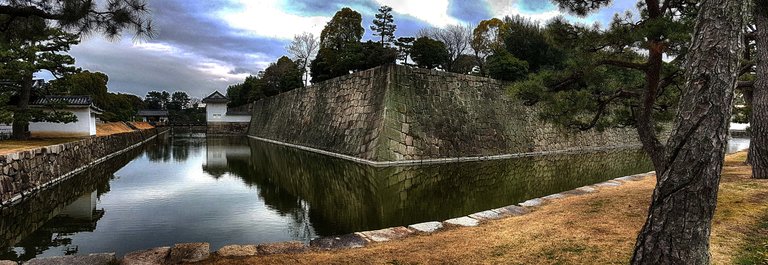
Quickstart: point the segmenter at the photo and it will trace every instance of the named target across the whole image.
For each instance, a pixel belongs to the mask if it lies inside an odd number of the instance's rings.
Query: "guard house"
[[[168,122],[169,112],[166,110],[140,110],[137,115],[137,116],[142,117],[142,120],[149,123],[153,125],[164,125]]]
[[[206,104],[207,133],[210,135],[244,135],[247,131],[251,118],[250,112],[248,111],[247,106],[245,108],[241,107],[236,109],[227,107],[227,104],[230,100],[220,92],[216,91],[201,101]]]
[[[96,115],[100,114],[103,112],[93,104],[93,99],[89,96],[46,96],[33,101],[29,107],[43,109],[43,111],[64,111],[73,113],[77,118],[77,122],[67,123],[31,122],[29,125],[29,131],[33,137],[73,137],[96,136]],[[58,109],[53,109],[51,105],[56,105]]]

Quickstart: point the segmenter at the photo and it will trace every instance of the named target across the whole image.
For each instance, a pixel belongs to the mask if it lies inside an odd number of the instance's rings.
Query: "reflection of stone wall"
[[[145,130],[84,139],[82,140],[3,155],[0,155],[0,202],[5,202],[22,193],[42,186],[66,174],[76,170],[106,156],[123,150],[128,147],[139,143],[166,130],[166,128]]]
[[[309,88],[299,89],[255,102],[249,134],[258,137],[305,146],[375,161],[393,161],[508,154],[575,149],[626,146],[640,144],[633,129],[615,129],[602,132],[570,132],[547,124],[538,120],[535,109],[523,106],[519,101],[510,97],[501,82],[491,79],[401,66],[384,66],[329,80]]]
[[[529,199],[565,191],[619,177],[647,171],[651,169],[650,163],[642,151],[631,149],[590,152],[572,155],[549,155],[511,159],[421,166],[379,168],[277,145],[251,140],[251,160],[239,166],[230,165],[245,182],[259,187],[259,191],[266,204],[282,212],[301,211],[298,201],[308,202],[312,226],[319,235],[331,235],[405,225],[427,221],[442,220],[521,202]]]
[[[109,182],[113,177],[114,173],[144,151],[137,147],[113,158],[106,163],[101,163],[54,186],[44,190],[24,201],[11,207],[0,208],[0,259],[26,260],[34,257],[37,253],[33,251],[25,253],[29,257],[21,257],[5,256],[13,253],[3,253],[7,247],[14,246],[35,248],[40,242],[30,242],[29,246],[19,241],[24,238],[28,238],[29,234],[36,231],[47,222],[60,213],[63,209],[86,193],[98,190],[97,197],[109,191]],[[51,240],[51,235],[46,235],[47,240]]]

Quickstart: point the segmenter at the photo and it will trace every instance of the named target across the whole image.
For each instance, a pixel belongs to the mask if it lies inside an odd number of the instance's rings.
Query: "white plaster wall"
[[[206,107],[207,122],[211,123],[220,122],[250,122],[251,118],[250,115],[226,115],[227,109],[226,103],[208,103]]]
[[[34,122],[30,123],[29,128],[30,131],[33,136],[48,137],[58,137],[85,136],[96,135],[95,124],[95,119],[91,119],[91,115],[90,108],[67,108],[62,111],[69,111],[76,115],[78,121],[73,123],[60,123]]]
[[[224,118],[226,115],[227,107],[225,103],[208,103],[206,107],[207,122],[224,122]]]
[[[97,131],[96,127],[96,123],[97,117],[96,119],[96,114],[92,112],[90,112],[90,126],[89,134],[92,135],[96,135]]]

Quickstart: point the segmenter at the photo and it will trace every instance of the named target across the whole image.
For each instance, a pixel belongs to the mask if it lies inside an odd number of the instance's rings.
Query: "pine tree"
[[[25,139],[29,137],[29,122],[34,121],[61,122],[74,122],[77,118],[70,112],[54,111],[62,106],[51,105],[52,112],[44,112],[38,109],[30,109],[29,104],[34,95],[35,89],[33,75],[40,71],[46,71],[57,78],[79,71],[73,65],[75,60],[66,53],[72,45],[79,43],[79,36],[64,32],[57,28],[49,27],[45,21],[37,17],[11,19],[4,15],[0,15],[0,21],[14,30],[0,35],[0,89],[7,94],[15,95],[16,101],[15,107],[1,109],[3,122],[7,123],[11,122],[13,129],[12,136],[16,139]],[[7,102],[0,102],[4,106]],[[5,115],[12,112],[14,115]]]
[[[378,13],[375,15],[375,19],[371,22],[374,24],[370,26],[371,30],[375,32],[372,35],[380,37],[380,43],[382,46],[387,45],[394,41],[394,33],[396,30],[392,13],[392,8],[388,6],[382,6],[378,9]]]
[[[743,16],[746,4],[739,0],[669,1],[645,0],[638,4],[640,19],[617,15],[608,29],[571,25],[562,19],[551,22],[545,30],[550,40],[567,53],[563,69],[543,70],[513,87],[528,104],[543,104],[543,116],[556,123],[582,130],[620,125],[635,127],[643,148],[652,160],[658,179],[646,223],[639,235],[632,260],[632,264],[707,264],[709,260],[709,238],[726,144],[728,123],[731,117],[733,93],[743,44]],[[607,0],[572,1],[556,0],[560,7],[578,15],[584,15],[609,4]],[[668,141],[659,133],[662,124],[674,120]],[[674,58],[666,63],[664,57]]]
[[[754,6],[755,34],[754,33],[755,40],[756,70],[755,74],[756,78],[750,92],[751,114],[750,120],[751,138],[749,157],[749,161],[752,166],[753,172],[753,178],[762,179],[768,179],[768,0],[755,0]]]

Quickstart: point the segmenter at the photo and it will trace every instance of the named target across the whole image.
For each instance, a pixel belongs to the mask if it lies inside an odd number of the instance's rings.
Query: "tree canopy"
[[[389,44],[395,40],[394,35],[397,27],[394,23],[394,19],[392,13],[392,8],[386,5],[380,7],[370,27],[373,32],[373,36],[379,36],[381,45]]]
[[[362,18],[361,14],[347,7],[345,7],[338,11],[322,30],[320,38],[320,48],[343,50],[349,45],[359,43],[364,33],[364,29],[362,26]]]
[[[364,32],[361,26],[360,14],[355,11],[348,8],[344,8],[338,11],[332,20],[325,27],[321,36],[321,47],[315,59],[310,63],[310,70],[312,78],[312,82],[319,82],[348,74],[353,72],[367,69],[389,63],[394,63],[398,57],[398,52],[396,49],[369,41],[362,43],[360,41]],[[337,32],[348,32],[339,37],[335,37]]]
[[[129,30],[138,37],[151,37],[154,33],[151,21],[148,17],[150,12],[145,0],[108,0],[104,1],[82,0],[11,0],[0,3],[0,14],[11,20],[27,18],[37,18],[54,23],[63,30],[74,33],[78,35],[83,34],[99,33],[109,37],[119,37],[125,30]],[[0,24],[6,26],[0,27],[0,31],[14,30],[8,27],[8,24]]]
[[[438,67],[443,68],[445,67],[451,59],[450,54],[443,42],[426,37],[420,37],[414,41],[413,46],[411,49],[411,56],[416,65],[423,68],[433,69]]]

